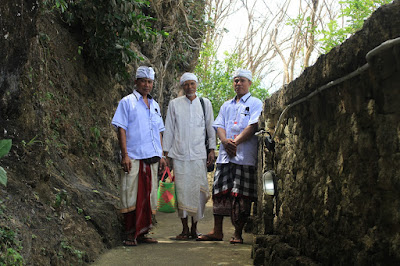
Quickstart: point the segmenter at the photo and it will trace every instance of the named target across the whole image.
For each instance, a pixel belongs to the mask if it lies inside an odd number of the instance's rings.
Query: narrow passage
[[[207,242],[191,240],[185,241],[179,241],[173,240],[181,231],[181,223],[176,213],[164,213],[158,212],[156,218],[158,223],[149,236],[156,238],[160,242],[157,244],[140,244],[135,247],[127,247],[121,246],[111,250],[102,255],[93,265],[99,266],[120,265],[224,265],[253,265],[253,261],[251,258],[251,251],[253,240],[253,235],[243,232],[244,244],[230,244],[229,241],[233,234],[234,230],[229,217],[224,217],[224,241],[216,242]],[[207,203],[205,217],[198,224],[199,233],[206,234],[213,228],[212,204],[211,200]]]

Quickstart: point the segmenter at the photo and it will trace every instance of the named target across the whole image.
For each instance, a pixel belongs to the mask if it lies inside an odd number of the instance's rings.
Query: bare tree
[[[206,44],[214,42],[214,48],[218,50],[225,32],[224,26],[229,16],[240,10],[246,13],[241,19],[246,27],[244,36],[237,36],[235,47],[231,53],[239,55],[239,59],[245,67],[249,68],[258,79],[270,82],[271,86],[277,87],[279,83],[284,85],[293,80],[302,70],[310,65],[320,52],[318,40],[318,29],[323,29],[327,22],[337,18],[339,7],[338,1],[333,0],[235,0],[206,0],[206,13],[209,23],[206,30],[205,37]],[[204,64],[208,64],[214,60],[215,53]],[[282,83],[276,81],[277,77],[282,77]]]
[[[315,43],[315,32],[317,20],[316,21],[318,6],[319,0],[313,0],[312,2],[310,19],[309,19],[304,38],[304,45],[306,50],[303,62],[305,68],[309,66],[310,57],[312,52],[313,52]]]
[[[206,29],[205,40],[206,43],[213,41],[218,48],[221,42],[223,36],[225,23],[227,18],[232,15],[237,11],[237,4],[238,0],[206,0],[206,17],[208,21]]]
[[[205,13],[207,21],[206,25],[204,43],[208,44],[212,43],[215,50],[218,50],[221,44],[222,39],[226,31],[225,27],[226,19],[235,13],[238,9],[237,4],[238,0],[206,0],[205,6],[206,8]],[[206,67],[211,61],[215,59],[212,55],[206,62]]]
[[[336,16],[332,10],[333,0],[305,0],[297,1],[290,0],[278,1],[257,0],[253,1],[241,0],[243,6],[247,13],[248,25],[246,35],[236,43],[235,52],[239,53],[246,66],[253,71],[258,78],[263,79],[267,76],[275,75],[282,75],[282,83],[286,84],[293,80],[297,71],[309,66],[312,59],[312,55],[316,53],[316,29],[322,26],[324,22]],[[276,66],[279,60],[283,68],[276,71]],[[298,11],[293,14],[293,7]],[[258,10],[263,10],[262,15]]]
[[[239,54],[242,61],[253,73],[258,73],[257,77],[261,79],[273,71],[270,64],[267,64],[276,56],[276,52],[273,48],[273,44],[270,35],[273,26],[274,16],[266,4],[266,13],[258,15],[256,11],[257,7],[257,1],[251,1],[252,5],[246,0],[241,0],[247,14],[248,24],[245,36],[236,43],[234,53]]]
[[[275,71],[273,62],[278,55],[283,63],[283,72],[286,80],[289,76],[289,69],[290,63],[285,56],[285,50],[287,49],[282,46],[291,39],[288,37],[277,41],[277,35],[283,27],[287,17],[287,10],[291,0],[286,0],[278,6],[271,5],[271,1],[263,0],[250,1],[246,0],[241,0],[242,5],[247,14],[247,22],[248,24],[245,36],[236,42],[235,48],[234,52],[239,54],[245,65],[261,80],[275,72],[275,75],[280,75],[282,71]],[[259,10],[263,10],[262,14]]]

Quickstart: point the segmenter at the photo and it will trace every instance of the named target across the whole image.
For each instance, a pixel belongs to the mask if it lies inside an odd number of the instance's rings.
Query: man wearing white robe
[[[175,238],[178,240],[185,240],[189,238],[197,238],[198,234],[197,229],[197,222],[204,217],[205,204],[209,198],[209,187],[207,177],[207,166],[214,163],[215,157],[216,139],[215,130],[212,126],[214,120],[211,102],[207,99],[203,97],[205,112],[205,116],[199,97],[196,96],[198,78],[192,73],[184,73],[181,78],[180,83],[184,91],[185,95],[172,100],[169,104],[166,120],[166,125],[163,140],[163,145],[164,155],[168,157],[169,164],[173,166],[174,171],[178,205],[178,215],[181,219],[183,228],[181,233]],[[207,131],[210,152],[207,154],[205,143],[206,131]],[[188,220],[188,216],[192,216],[192,225],[189,231]]]

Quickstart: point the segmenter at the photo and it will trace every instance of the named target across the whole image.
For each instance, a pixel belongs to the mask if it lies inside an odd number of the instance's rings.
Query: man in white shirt
[[[213,190],[213,199],[214,229],[207,235],[200,236],[197,240],[202,241],[222,241],[223,237],[223,216],[231,216],[231,221],[235,228],[235,232],[230,241],[231,244],[243,244],[242,231],[244,226],[250,213],[251,206],[251,202],[257,200],[257,180],[256,175],[257,149],[257,137],[253,135],[257,129],[259,117],[263,108],[262,101],[252,96],[249,91],[252,81],[252,75],[249,70],[239,69],[233,74],[233,84],[236,94],[234,98],[226,102],[222,105],[218,116],[213,125],[221,142],[214,179]]]
[[[181,233],[175,238],[178,240],[186,240],[190,238],[196,239],[198,235],[197,228],[197,222],[204,217],[204,213],[205,205],[209,197],[209,188],[207,178],[207,166],[214,163],[215,157],[214,151],[216,147],[215,131],[212,125],[214,121],[211,102],[207,99],[203,97],[204,112],[200,98],[196,96],[198,78],[192,73],[186,73],[181,76],[180,83],[185,95],[172,100],[169,104],[166,120],[166,127],[163,140],[164,155],[168,157],[169,164],[173,166],[178,204],[178,215],[181,219],[183,228]],[[206,133],[207,131],[210,152],[207,154],[205,143]],[[192,216],[192,224],[190,230],[188,224],[188,216]]]
[[[158,103],[151,97],[150,93],[153,87],[154,77],[154,70],[150,67],[142,66],[137,69],[136,73],[135,88],[132,94],[125,97],[120,101],[112,121],[112,125],[116,126],[122,157],[121,163],[122,167],[121,180],[121,201],[122,207],[120,211],[124,216],[125,235],[124,245],[131,246],[136,246],[138,242],[147,243],[158,243],[155,239],[145,237],[152,226],[152,212],[154,215],[157,207],[157,172],[159,167],[164,168],[166,162],[162,155],[162,137],[161,132],[165,130]]]

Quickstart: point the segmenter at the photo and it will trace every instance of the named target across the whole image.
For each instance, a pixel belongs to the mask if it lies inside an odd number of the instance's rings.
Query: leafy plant
[[[91,127],[90,130],[96,142],[99,140],[101,133],[100,135],[100,130],[96,127]]]
[[[63,240],[65,241],[61,241],[60,245],[62,249],[66,250],[67,251],[72,255],[76,256],[78,258],[79,262],[83,262],[82,258],[86,253],[85,251],[81,251],[77,249],[76,249],[71,245],[67,242],[69,241]]]
[[[326,53],[328,52],[339,44],[340,44],[346,40],[348,36],[348,31],[344,28],[340,28],[336,20],[331,20],[327,25],[328,29],[320,31],[323,35],[323,37],[319,40],[322,44],[322,50]]]
[[[22,250],[22,247],[19,241],[18,242],[15,236],[16,234],[14,231],[7,227],[0,227],[0,265],[24,265],[24,261],[22,257],[19,252]]]
[[[68,2],[65,0],[44,0],[43,3],[48,6],[52,8],[53,9],[59,9],[63,14],[68,8]]]
[[[62,189],[61,191],[60,189],[56,195],[56,197],[53,206],[55,209],[59,209],[63,206],[65,206],[69,204],[68,194],[66,190]]]
[[[125,74],[125,65],[133,60],[143,60],[131,47],[132,43],[141,43],[147,41],[155,41],[157,36],[168,36],[167,32],[155,30],[153,26],[155,19],[148,15],[150,2],[146,0],[94,0],[90,1],[78,0],[46,0],[45,4],[50,7],[59,9],[64,19],[72,26],[80,29],[83,35],[83,41],[78,47],[78,54],[82,53],[90,61],[94,63],[102,63],[107,66],[114,73]]]
[[[24,147],[34,145],[32,144],[39,143],[43,143],[40,141],[35,139],[39,136],[37,135],[33,138],[28,142],[27,142],[24,140],[21,141],[21,143]]]
[[[78,214],[82,214],[83,213],[83,209],[82,209],[78,207],[76,207],[77,209]]]
[[[352,34],[361,29],[363,25],[365,20],[379,7],[385,4],[393,2],[393,0],[344,0],[339,2],[343,7],[341,10],[341,14],[339,18],[346,18],[346,25],[341,28],[336,20],[332,20],[327,24],[328,28],[323,30],[317,31],[324,36],[319,40],[321,43],[321,48],[327,53],[333,48],[341,43],[345,40]]]
[[[0,158],[6,155],[10,151],[12,144],[12,140],[10,139],[2,139],[4,140],[0,140]],[[0,166],[0,184],[4,185],[5,187],[7,184],[7,174],[3,167]]]

